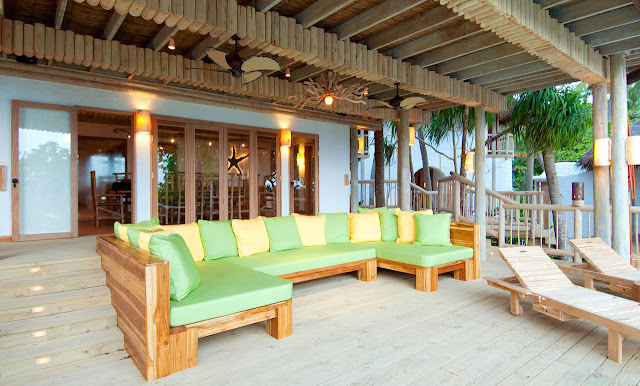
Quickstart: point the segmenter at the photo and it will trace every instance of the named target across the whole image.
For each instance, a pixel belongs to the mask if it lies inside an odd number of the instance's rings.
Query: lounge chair
[[[630,295],[634,301],[640,301],[640,271],[633,267],[627,262],[614,250],[609,246],[600,238],[572,239],[571,244],[580,257],[586,260],[588,264],[559,265],[559,267],[564,273],[579,276],[584,278],[584,288],[594,289],[594,280],[605,282],[610,284],[610,290],[614,292]]]
[[[574,285],[567,277],[539,246],[525,247],[499,248],[500,255],[516,276],[499,279],[485,277],[490,286],[509,291],[511,295],[511,313],[517,316],[522,315],[523,310],[518,301],[523,298],[533,301],[533,309],[562,321],[581,318],[609,329],[608,344],[608,358],[621,363],[622,355],[622,343],[625,337],[630,336],[640,340],[640,304],[630,300]]]

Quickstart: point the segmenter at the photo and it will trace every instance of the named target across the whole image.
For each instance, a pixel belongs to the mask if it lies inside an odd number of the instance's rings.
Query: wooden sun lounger
[[[610,290],[618,293],[630,295],[634,301],[640,301],[640,271],[633,267],[628,263],[614,250],[609,246],[600,238],[572,239],[570,243],[579,256],[587,261],[587,264],[559,265],[559,268],[565,273],[576,275],[584,278],[584,288],[594,289],[594,280],[605,282],[610,284]]]
[[[511,295],[511,313],[517,316],[522,315],[523,311],[519,301],[524,298],[532,301],[534,310],[562,321],[581,318],[609,329],[608,344],[608,358],[621,363],[622,355],[622,341],[628,336],[640,339],[640,306],[637,302],[574,285],[538,245],[534,247],[499,248],[500,255],[514,273],[516,277],[498,279],[494,278],[485,278],[490,286],[509,291]]]

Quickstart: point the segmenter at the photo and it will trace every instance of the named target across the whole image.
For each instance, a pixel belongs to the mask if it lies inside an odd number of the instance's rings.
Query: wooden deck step
[[[109,289],[105,286],[41,295],[8,300],[0,301],[0,322],[5,322],[43,316],[101,306],[110,305],[111,301]]]
[[[111,305],[101,306],[102,307],[89,308],[81,310],[8,322],[0,323],[0,349],[22,345],[38,343],[46,341],[100,330],[113,329],[117,327],[117,316],[115,311]]]
[[[95,269],[85,270],[57,274],[6,280],[0,282],[0,300],[2,300],[41,295],[106,285],[106,279],[105,272],[100,268]]]
[[[44,255],[38,260],[28,263],[8,265],[0,265],[0,281],[61,274],[87,270],[101,269],[101,257],[94,252],[88,253],[81,257],[65,259],[49,260],[48,256]]]
[[[0,359],[0,378],[33,371],[45,368],[122,350],[124,346],[122,333],[117,329],[108,329],[110,330],[99,331],[62,338],[34,344],[3,349]]]

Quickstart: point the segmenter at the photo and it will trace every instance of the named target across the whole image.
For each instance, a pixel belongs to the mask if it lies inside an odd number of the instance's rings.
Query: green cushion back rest
[[[132,224],[121,224],[120,222],[116,221],[114,224],[114,231],[115,235],[119,240],[120,238],[118,233],[118,229],[120,225],[126,225],[134,227],[143,228],[149,228],[160,225],[159,219],[158,217],[152,218],[154,219],[138,222],[140,223]]]
[[[399,238],[398,229],[398,217],[395,215],[396,211],[394,210],[379,211],[380,216],[382,241],[394,242]]]
[[[450,233],[451,217],[451,213],[435,214],[424,214],[416,213],[414,216],[416,227],[416,241],[412,244],[420,246],[451,246]]]
[[[172,234],[167,236],[153,236],[149,243],[149,249],[151,253],[164,260],[169,261],[170,299],[175,301],[179,301],[183,299],[200,284],[200,277],[193,259],[183,238],[177,234]]]
[[[238,256],[238,252],[236,239],[231,226],[231,221],[214,221],[198,220],[201,238],[205,253],[204,260],[211,260],[221,258]]]
[[[129,241],[133,246],[138,247],[139,247],[138,242],[138,237],[141,232],[144,233],[151,233],[162,232],[163,230],[159,227],[151,229],[138,228],[134,227],[128,227],[127,230],[128,237]]]
[[[358,207],[357,212],[360,213],[365,213],[373,211],[384,212],[382,211],[387,211],[388,209],[387,207],[369,208],[364,208]]]
[[[265,224],[269,240],[270,252],[276,252],[302,248],[302,243],[297,228],[294,217],[290,215],[283,217],[275,217],[271,218],[265,217],[262,218]]]
[[[325,238],[327,244],[331,244],[350,243],[348,219],[348,213],[317,213],[320,214],[325,215],[326,220],[325,225]]]

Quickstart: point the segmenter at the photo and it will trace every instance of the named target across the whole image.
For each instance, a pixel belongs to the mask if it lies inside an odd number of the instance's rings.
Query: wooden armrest
[[[567,265],[561,264],[557,264],[560,269],[565,273],[571,274],[582,277],[589,278],[600,281],[608,283],[626,286],[632,285],[633,281],[630,279],[626,279],[604,274],[591,270],[591,266],[589,264]]]
[[[510,283],[512,277],[506,278],[500,278],[482,277],[491,285],[496,286],[499,288],[505,289],[511,291],[516,292],[523,295],[532,295],[533,293],[529,290],[525,288],[520,285],[517,285]]]

